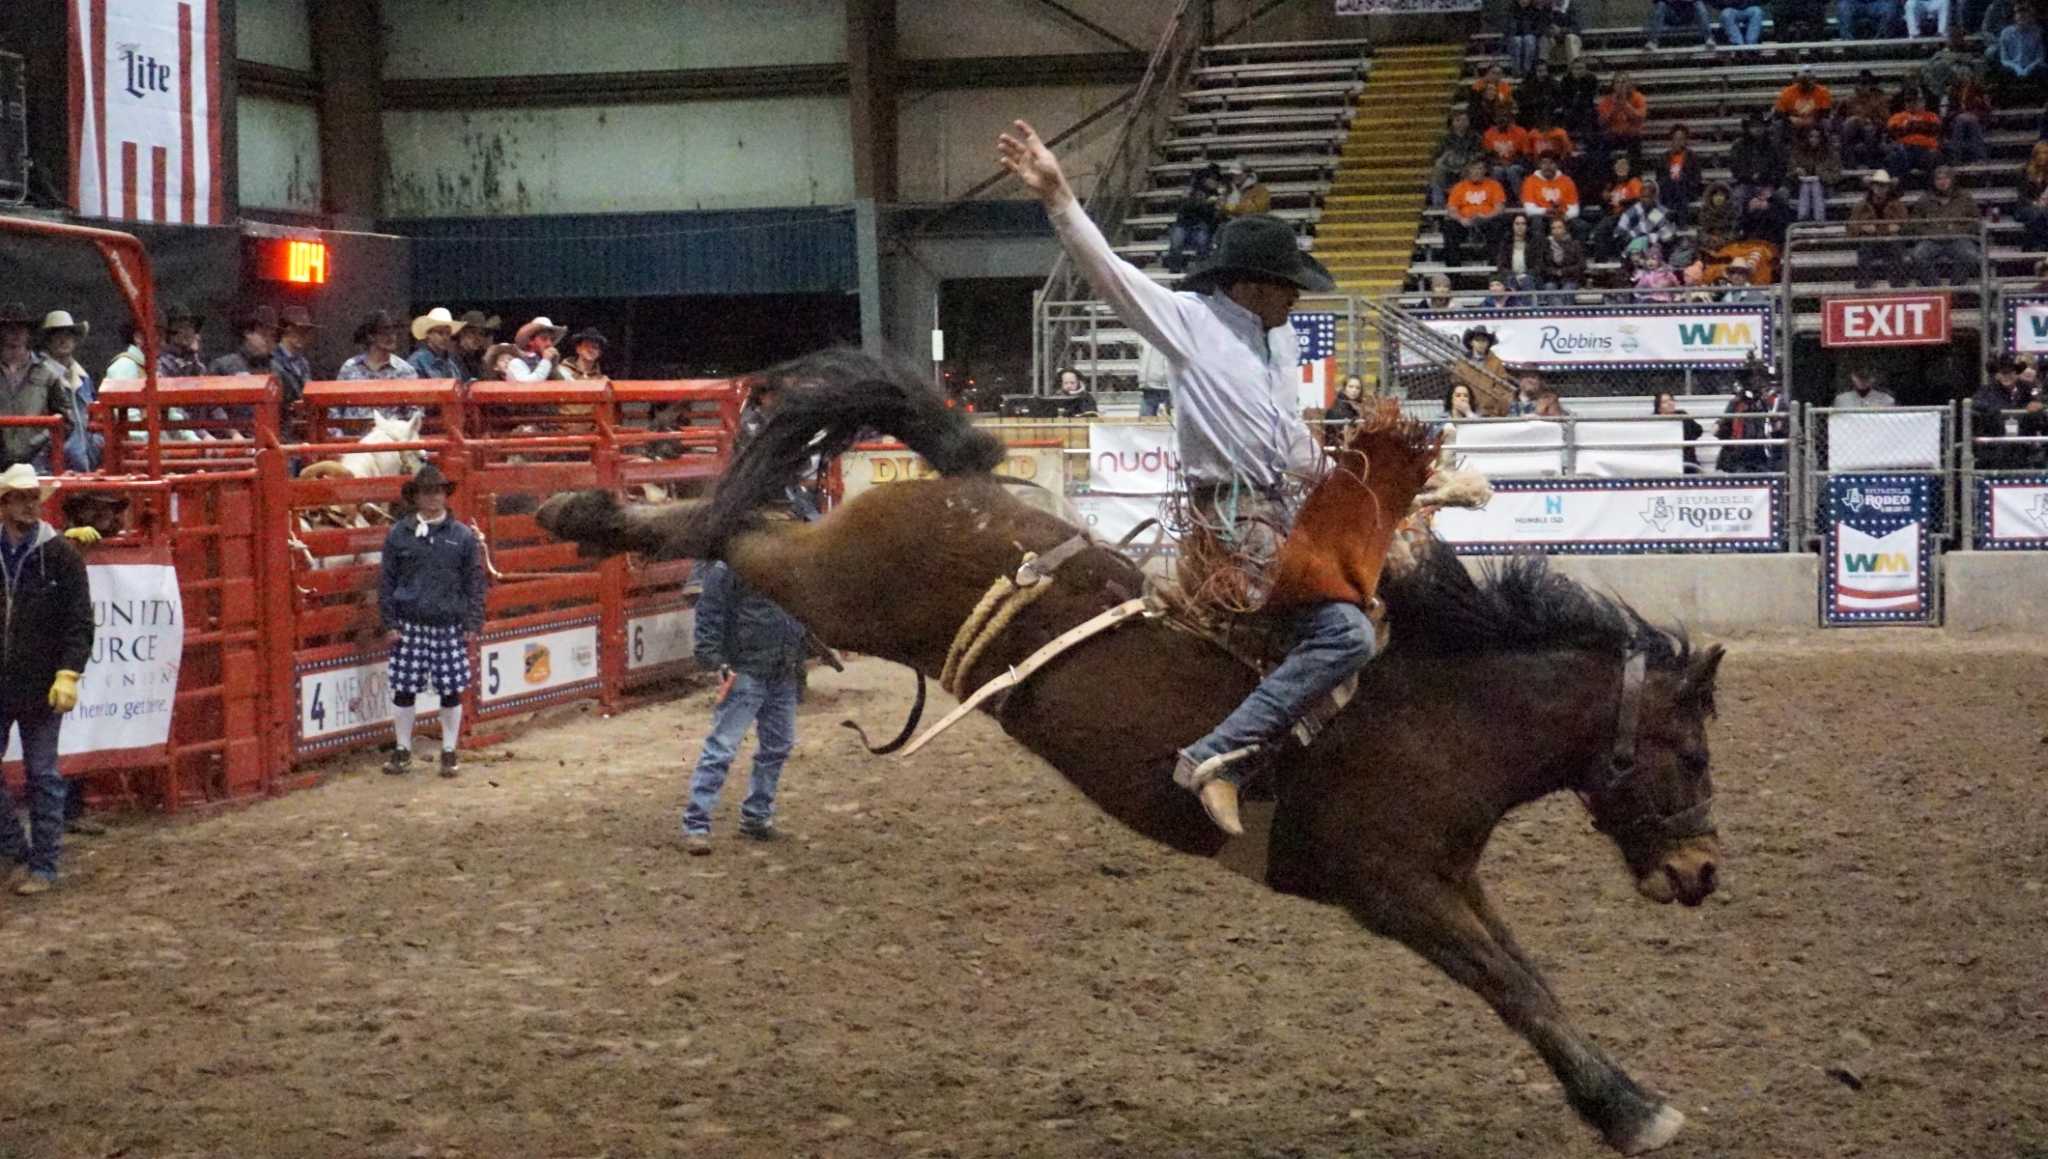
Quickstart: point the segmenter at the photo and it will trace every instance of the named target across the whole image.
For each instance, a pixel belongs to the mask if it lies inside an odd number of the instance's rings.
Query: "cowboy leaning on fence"
[[[383,547],[379,607],[393,645],[389,670],[389,684],[394,711],[396,746],[384,770],[396,776],[410,771],[417,695],[432,685],[440,701],[441,744],[440,775],[451,778],[458,772],[457,744],[462,716],[461,699],[471,680],[470,643],[483,627],[486,581],[481,542],[474,530],[454,518],[447,508],[453,484],[430,462],[405,484],[401,497],[414,511],[393,526]]]

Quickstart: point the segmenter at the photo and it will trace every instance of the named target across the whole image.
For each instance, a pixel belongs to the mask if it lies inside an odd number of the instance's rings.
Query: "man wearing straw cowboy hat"
[[[435,307],[412,321],[411,331],[417,346],[409,360],[422,379],[450,379],[460,381],[465,377],[454,350],[454,336],[466,326],[464,322],[454,318],[447,307]]]
[[[94,616],[84,563],[75,546],[41,519],[41,508],[54,489],[54,483],[39,480],[28,464],[16,463],[0,473],[0,581],[4,581],[4,629],[0,629],[0,747],[14,728],[19,730],[30,800],[30,835],[26,840],[10,807],[0,818],[0,854],[26,874],[16,885],[17,894],[43,893],[55,883],[68,791],[56,765],[61,716],[77,706],[79,676],[90,658],[94,633]]]
[[[520,327],[515,334],[513,344],[520,352],[519,356],[506,365],[505,376],[508,381],[541,382],[552,378],[560,361],[556,346],[568,332],[567,327],[557,326],[548,317],[540,316]]]
[[[1203,522],[1231,551],[1269,561],[1294,515],[1285,489],[1290,477],[1315,467],[1320,455],[1299,412],[1299,343],[1288,314],[1303,291],[1326,292],[1335,286],[1325,267],[1300,249],[1291,226],[1266,214],[1240,217],[1221,227],[1209,256],[1190,270],[1177,293],[1116,256],[1075,197],[1057,159],[1029,125],[1019,120],[997,143],[1001,163],[1042,199],[1065,251],[1124,322],[1170,362],[1176,438],[1191,499]],[[1245,763],[1375,656],[1375,630],[1362,607],[1333,601],[1304,608],[1293,622],[1296,644],[1282,663],[1217,728],[1180,751],[1173,776],[1179,785],[1197,793],[1212,822],[1229,834],[1242,834],[1238,801]]]
[[[89,335],[89,324],[60,309],[48,312],[41,324],[43,355],[38,371],[47,381],[48,410],[66,418],[63,452],[66,470],[86,472],[98,470],[102,460],[104,436],[89,427],[89,407],[96,397],[92,379],[74,356],[79,342]]]
[[[470,683],[470,644],[484,623],[486,578],[481,544],[475,532],[450,514],[447,501],[454,484],[432,463],[426,464],[402,487],[402,500],[415,511],[392,526],[383,549],[379,608],[392,645],[389,678],[397,744],[383,771],[396,776],[410,771],[417,695],[431,684],[440,699],[441,745],[440,776],[454,777],[458,769],[457,747],[462,713],[461,696]]]

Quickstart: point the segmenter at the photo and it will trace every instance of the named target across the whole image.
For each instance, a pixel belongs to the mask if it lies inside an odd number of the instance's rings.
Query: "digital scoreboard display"
[[[275,237],[257,237],[246,239],[253,272],[261,280],[310,286],[327,284],[332,272],[329,249],[324,241]]]

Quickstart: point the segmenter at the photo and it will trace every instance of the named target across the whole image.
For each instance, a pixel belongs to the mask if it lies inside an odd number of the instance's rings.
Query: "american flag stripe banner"
[[[1299,346],[1300,370],[1299,406],[1305,409],[1326,409],[1333,403],[1336,386],[1336,352],[1337,314],[1332,312],[1302,312],[1290,314],[1290,320],[1296,332]]]
[[[218,0],[70,0],[70,137],[72,149],[71,200],[82,216],[192,225],[218,224],[225,220],[220,189],[221,122]]]

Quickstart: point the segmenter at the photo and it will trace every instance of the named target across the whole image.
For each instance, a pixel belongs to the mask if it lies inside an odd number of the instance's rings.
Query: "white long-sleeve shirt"
[[[1255,315],[1220,292],[1201,294],[1171,291],[1116,255],[1077,201],[1049,215],[1063,247],[1098,293],[1134,331],[1164,355],[1171,366],[1175,432],[1184,474],[1195,484],[1229,484],[1236,480],[1265,491],[1278,487],[1288,472],[1309,470],[1320,455],[1299,413],[1299,342],[1291,323],[1267,331]]]
[[[556,361],[551,357],[535,359],[530,355],[520,355],[506,361],[504,371],[506,380],[524,382],[544,382],[555,378]]]

